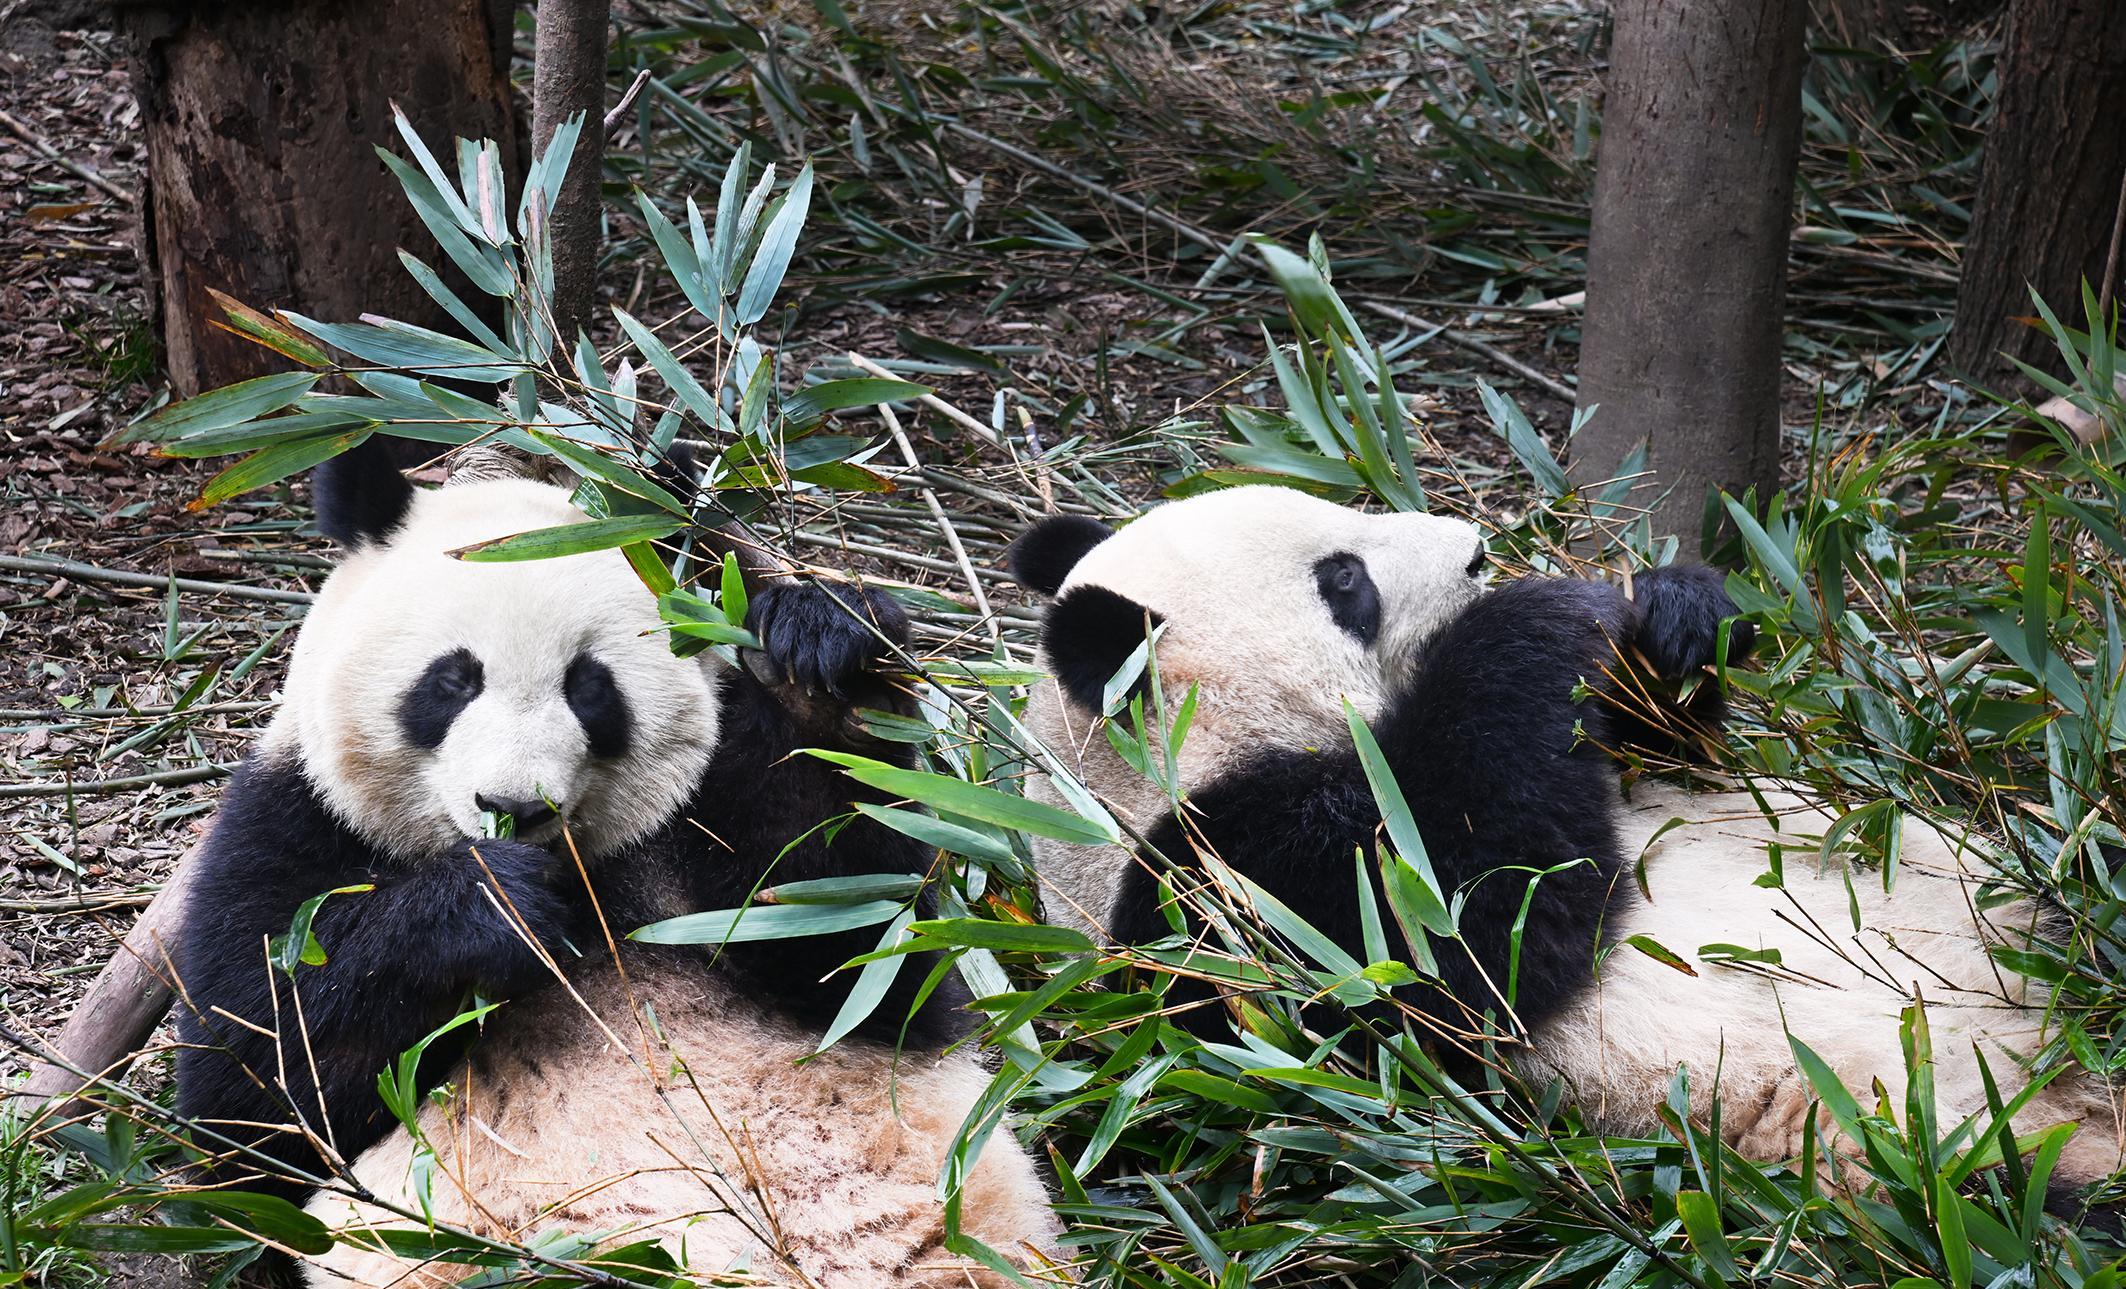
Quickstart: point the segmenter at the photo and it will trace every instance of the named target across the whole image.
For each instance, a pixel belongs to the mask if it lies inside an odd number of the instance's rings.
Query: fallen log
[[[189,853],[178,864],[93,982],[48,1050],[48,1060],[33,1061],[28,1079],[8,1094],[62,1107],[81,1092],[93,1078],[111,1078],[123,1073],[170,1009],[177,975],[172,957],[182,922],[185,892],[194,869]]]

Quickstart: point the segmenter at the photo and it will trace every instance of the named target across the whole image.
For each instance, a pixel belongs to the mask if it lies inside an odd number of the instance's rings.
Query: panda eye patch
[[[1363,644],[1370,644],[1378,634],[1381,617],[1381,602],[1378,590],[1361,558],[1349,552],[1337,552],[1316,562],[1314,569],[1318,590],[1337,626]]]
[[[597,757],[610,759],[625,755],[630,746],[632,727],[631,711],[610,669],[589,654],[579,654],[571,663],[564,677],[564,694],[570,708],[586,731],[591,752]]]
[[[436,657],[402,698],[398,710],[398,720],[409,741],[417,747],[430,750],[440,745],[457,716],[480,694],[484,686],[484,670],[480,661],[468,649],[460,648]]]

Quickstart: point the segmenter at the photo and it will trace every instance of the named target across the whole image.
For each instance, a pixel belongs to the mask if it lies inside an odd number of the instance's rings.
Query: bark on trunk
[[[1776,487],[1779,452],[1779,361],[1786,263],[1800,115],[1805,0],[1618,0],[1594,196],[1586,319],[1579,368],[1579,404],[1601,408],[1572,444],[1574,478],[1584,487],[1612,477],[1636,444],[1648,443],[1650,476],[1633,495],[1632,505],[1654,507],[1656,531],[1696,535],[1709,488]]]
[[[513,156],[515,132],[509,77],[512,4],[507,0],[288,0],[271,4],[202,2],[124,10],[137,55],[136,76],[149,153],[150,225],[167,369],[180,396],[284,367],[286,361],[213,325],[222,315],[207,293],[212,287],[259,307],[285,307],[334,321],[372,312],[455,330],[395,259],[399,246],[446,268],[373,146],[398,147],[389,109],[395,100],[433,146],[454,136],[495,138]]]
[[[588,323],[596,298],[597,269],[602,247],[602,213],[599,187],[605,132],[603,126],[609,9],[608,0],[540,0],[537,11],[533,130],[535,153],[543,155],[556,129],[579,111],[586,117],[554,204],[549,230],[555,282],[552,306],[557,336],[568,346]]]
[[[2014,0],[2010,7],[1997,69],[1999,95],[1986,143],[1973,219],[1965,247],[1949,356],[1969,378],[1991,384],[2019,385],[2017,370],[2003,353],[2047,369],[2058,368],[2055,348],[2046,333],[2016,320],[2035,314],[2029,293],[2033,286],[2069,325],[2083,325],[2079,293],[2084,278],[2101,294],[2105,258],[2126,171],[2126,128],[2119,123],[2119,104],[2126,99],[2126,6],[2118,0]]]

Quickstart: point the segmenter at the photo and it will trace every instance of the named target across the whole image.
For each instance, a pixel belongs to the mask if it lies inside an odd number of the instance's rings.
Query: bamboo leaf
[[[714,945],[825,934],[860,928],[889,920],[902,912],[903,904],[893,900],[877,900],[854,904],[826,904],[754,905],[743,908],[690,914],[656,922],[631,932],[629,938],[638,942],[675,945],[698,944]]]
[[[941,812],[963,816],[1014,831],[1021,831],[1083,845],[1120,844],[1120,835],[1111,821],[1094,821],[1036,801],[944,775],[904,769],[853,754],[806,748],[806,753],[842,767],[853,778],[869,786],[921,803]]]
[[[234,463],[209,480],[198,497],[187,503],[187,510],[198,511],[301,472],[359,445],[370,437],[372,429],[366,425],[358,429],[277,443]]]
[[[480,542],[449,551],[453,557],[469,562],[507,562],[562,557],[600,551],[668,537],[682,526],[682,521],[663,514],[618,516],[533,530]]]
[[[780,287],[795,251],[797,236],[808,212],[814,171],[809,163],[801,171],[780,200],[762,238],[738,295],[736,310],[740,326],[752,325],[765,315],[774,295]]]
[[[321,378],[320,372],[287,372],[263,376],[213,390],[167,408],[119,433],[112,441],[115,445],[142,442],[160,443],[180,439],[190,435],[237,426],[281,410],[307,394]]]

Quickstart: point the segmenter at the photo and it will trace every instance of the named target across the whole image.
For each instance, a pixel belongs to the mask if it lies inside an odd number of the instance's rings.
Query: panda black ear
[[[1097,520],[1080,515],[1054,515],[1041,520],[1015,539],[1006,554],[1013,577],[1021,584],[1044,595],[1054,595],[1080,560],[1092,549],[1112,535],[1112,530]]]
[[[1104,587],[1085,585],[1073,589],[1048,610],[1043,627],[1043,647],[1057,680],[1069,697],[1083,707],[1100,711],[1107,683],[1146,638],[1148,631],[1163,620],[1160,615],[1135,601]],[[1136,685],[1141,688],[1148,680],[1148,676],[1140,676]]]
[[[350,550],[367,542],[381,542],[404,519],[415,490],[400,470],[385,438],[373,435],[355,447],[320,464],[311,474],[312,497],[319,532]]]

